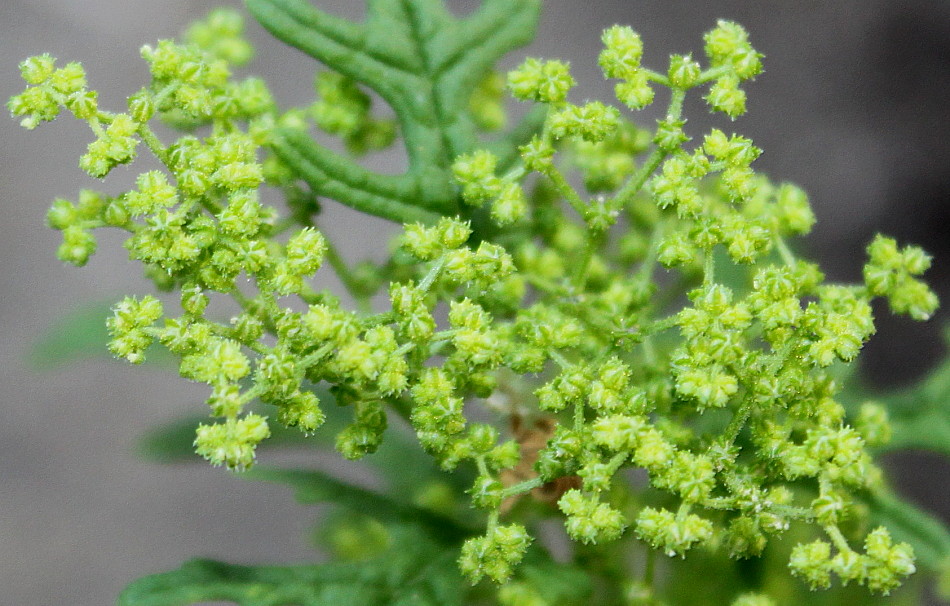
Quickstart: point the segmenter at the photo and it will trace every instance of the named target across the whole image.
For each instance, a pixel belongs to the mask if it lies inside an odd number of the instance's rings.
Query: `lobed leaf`
[[[134,582],[123,591],[118,600],[118,606],[183,606],[217,600],[227,600],[242,606],[448,606],[461,605],[464,597],[464,587],[454,561],[454,552],[425,539],[424,535],[405,529],[394,528],[392,548],[373,560],[357,563],[286,566],[242,566],[207,560],[191,560],[177,570],[144,577]]]
[[[247,0],[248,7],[257,20],[277,38],[378,93],[396,112],[409,160],[408,173],[397,176],[377,175],[320,145],[299,131],[278,130],[271,147],[319,195],[327,196],[356,209],[399,222],[433,222],[438,216],[464,213],[449,169],[454,158],[480,145],[468,103],[482,77],[506,53],[532,40],[541,4],[539,0],[485,0],[475,13],[463,19],[455,19],[438,0],[372,0],[365,23],[355,23],[324,13],[305,0]],[[503,159],[514,158],[516,147],[538,129],[540,115],[536,112],[492,145]]]

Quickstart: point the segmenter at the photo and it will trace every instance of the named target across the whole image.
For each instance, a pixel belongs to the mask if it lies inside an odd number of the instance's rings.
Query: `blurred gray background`
[[[81,270],[65,267],[53,256],[60,236],[44,226],[44,214],[54,196],[73,197],[83,187],[122,192],[141,168],[119,169],[103,184],[86,177],[75,165],[92,136],[84,125],[66,117],[29,133],[10,120],[0,120],[0,198],[4,207],[0,244],[0,603],[15,605],[109,605],[130,578],[177,567],[184,559],[199,555],[245,562],[302,560],[313,555],[304,536],[314,513],[293,503],[288,490],[238,480],[202,464],[163,467],[139,461],[132,450],[144,428],[199,411],[206,390],[158,370],[94,358],[43,374],[25,363],[31,343],[63,312],[84,302],[151,292],[113,234],[100,236],[100,252]],[[866,241],[879,230],[926,247],[936,258],[929,279],[950,306],[950,204],[950,3],[918,0],[761,1],[629,0],[547,0],[539,40],[528,51],[534,55],[570,59],[580,82],[574,98],[611,99],[611,90],[595,70],[600,30],[616,22],[632,24],[645,38],[647,64],[662,70],[669,52],[702,52],[701,34],[723,16],[746,24],[755,47],[766,55],[766,72],[748,87],[750,112],[735,123],[708,115],[696,99],[687,109],[688,131],[697,136],[710,123],[748,135],[767,152],[755,164],[775,179],[797,182],[809,191],[820,222],[807,246],[835,279],[858,279]],[[105,109],[123,109],[125,97],[145,84],[147,72],[137,53],[141,44],[172,36],[223,0],[1,0],[0,9],[0,99],[21,91],[17,62],[45,50],[62,59],[82,61]],[[863,367],[876,386],[899,385],[920,376],[944,351],[935,334],[948,315],[943,311],[926,326],[892,319],[880,308],[879,334],[868,347]],[[250,71],[265,74],[283,107],[309,102],[314,64],[275,42],[252,21],[247,27],[260,52]],[[934,457],[909,455],[892,460],[906,494],[950,519],[946,493],[947,463]],[[329,205],[326,220],[350,259],[361,259],[392,228]],[[362,13],[358,0],[316,1],[341,15]],[[313,454],[273,454],[268,459],[308,464]],[[468,11],[475,1],[457,1],[452,6]]]

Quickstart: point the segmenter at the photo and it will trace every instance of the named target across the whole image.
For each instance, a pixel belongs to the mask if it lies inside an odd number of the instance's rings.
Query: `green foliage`
[[[125,606],[177,606],[217,600],[227,600],[243,606],[355,606],[390,605],[447,606],[463,604],[459,577],[452,553],[424,539],[418,531],[404,529],[390,533],[391,547],[373,560],[355,563],[317,565],[313,566],[240,566],[205,560],[194,560],[185,564],[178,570],[142,578],[128,587],[119,597],[118,604]]]
[[[395,111],[409,160],[409,171],[400,177],[374,174],[318,144],[305,133],[295,129],[279,129],[271,145],[278,156],[310,185],[315,192],[362,211],[402,222],[432,222],[439,216],[461,212],[448,170],[455,157],[477,146],[477,122],[470,112],[469,100],[486,74],[505,53],[530,41],[540,6],[539,0],[488,0],[470,17],[456,21],[439,0],[368,1],[368,19],[359,25],[325,13],[304,0],[248,0],[248,7],[261,24],[279,39],[338,71],[341,75],[378,93]],[[519,130],[512,132],[514,139],[500,138],[496,152],[511,158]]]
[[[927,450],[950,456],[950,400],[947,396],[950,391],[950,362],[944,361],[918,384],[895,393],[875,397],[887,405],[893,436],[888,444],[884,446],[884,450],[911,449]]]
[[[147,150],[161,165],[140,175],[133,189],[114,196],[87,190],[53,204],[46,221],[64,234],[59,259],[82,267],[96,251],[95,228],[126,230],[126,249],[171,298],[126,297],[112,309],[108,347],[115,355],[140,364],[158,343],[179,359],[179,375],[209,385],[208,422],[185,438],[179,424],[149,437],[147,449],[160,459],[177,460],[184,448],[234,471],[254,466],[259,444],[314,445],[371,466],[383,487],[378,493],[315,470],[252,469],[246,477],[291,485],[302,503],[333,503],[339,512],[322,539],[339,561],[316,566],[246,567],[201,561],[133,583],[120,603],[165,605],[227,598],[240,604],[657,604],[682,598],[683,567],[656,564],[656,558],[683,558],[723,573],[709,581],[715,597],[690,580],[693,598],[745,606],[773,604],[802,590],[853,584],[887,595],[920,565],[930,571],[946,569],[948,538],[942,525],[891,496],[871,451],[895,446],[947,450],[946,367],[913,391],[858,406],[840,380],[875,330],[871,301],[884,296],[894,312],[925,321],[939,304],[920,276],[931,264],[924,251],[879,235],[869,247],[863,285],[827,284],[818,266],[794,254],[789,240],[808,233],[816,219],[801,188],[769,181],[752,167],[762,150],[741,134],[689,132],[683,100],[699,91],[710,108],[734,120],[747,111],[743,83],[762,73],[761,57],[740,25],[723,20],[705,35],[704,60],[673,54],[665,70],[645,68],[642,38],[627,26],[606,29],[599,64],[619,103],[569,101],[575,83],[568,62],[528,58],[504,79],[492,70],[500,57],[530,39],[540,7],[539,0],[486,0],[468,17],[457,19],[437,0],[371,0],[362,24],[329,15],[304,0],[248,0],[249,11],[276,37],[326,66],[315,76],[315,103],[281,112],[262,81],[232,74],[251,55],[238,14],[219,10],[189,30],[185,45],[167,39],[142,50],[152,81],[128,98],[128,113],[101,110],[78,63],[59,68],[47,54],[20,65],[27,89],[8,105],[29,129],[67,109],[96,135],[79,166],[98,179]],[[317,223],[323,198],[404,224],[387,260],[351,269]],[[359,163],[358,156],[400,142],[410,163],[404,175],[379,175]],[[334,293],[315,291],[309,279],[327,263],[338,275],[358,309],[348,309]],[[485,143],[504,123],[502,81],[515,99],[532,105],[521,124]],[[540,530],[548,519],[563,525],[568,564],[555,564]],[[667,109],[653,129],[636,127],[627,116],[669,95]],[[166,146],[149,124],[156,119],[185,132]],[[333,152],[310,133],[311,126],[342,141],[346,154]],[[265,184],[283,192],[286,206],[270,206],[258,194]],[[391,107],[393,120],[373,110],[374,94]],[[238,306],[236,316],[222,319],[222,296]],[[629,469],[646,473],[646,483],[629,482]],[[783,552],[774,538],[794,535]]]

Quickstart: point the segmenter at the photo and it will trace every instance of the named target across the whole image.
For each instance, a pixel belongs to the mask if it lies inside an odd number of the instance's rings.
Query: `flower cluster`
[[[915,572],[913,549],[906,543],[894,544],[887,530],[880,526],[866,536],[864,555],[853,551],[843,540],[835,541],[836,545],[841,545],[837,554],[832,555],[832,545],[828,542],[819,540],[806,544],[799,544],[793,551],[789,565],[794,575],[800,576],[813,588],[827,588],[831,582],[831,573],[836,574],[845,583],[853,581],[867,586],[873,591],[887,593],[900,585],[900,579]],[[832,539],[839,537],[841,533],[832,533]]]
[[[96,137],[80,164],[94,178],[132,160],[143,143],[163,165],[140,175],[133,190],[114,196],[84,190],[76,203],[57,199],[47,217],[64,234],[59,258],[83,266],[97,247],[92,228],[125,229],[130,257],[143,263],[160,288],[179,290],[181,314],[172,318],[156,297],[125,298],[109,321],[112,353],[138,364],[155,341],[180,357],[180,375],[210,386],[207,404],[214,422],[197,428],[196,452],[218,466],[249,468],[272,420],[250,409],[257,401],[272,407],[275,422],[311,434],[325,421],[314,384],[330,385],[336,403],[352,410],[352,421],[335,437],[338,452],[352,460],[377,451],[395,414],[407,420],[422,447],[448,472],[466,463],[475,470],[470,503],[488,516],[487,533],[465,540],[458,563],[469,580],[509,581],[533,540],[526,526],[545,516],[559,515],[571,540],[591,546],[637,538],[648,548],[679,557],[703,545],[739,558],[756,556],[795,520],[812,524],[830,537],[796,546],[789,567],[813,587],[828,587],[832,574],[886,593],[914,570],[912,550],[878,528],[863,538],[866,553],[853,552],[848,541],[863,540],[845,521],[863,516],[858,496],[884,482],[866,449],[888,439],[887,417],[881,408],[868,403],[854,419],[846,413],[834,366],[852,362],[874,331],[871,298],[886,297],[893,311],[926,320],[937,308],[936,296],[917,277],[930,266],[927,254],[880,236],[870,245],[864,286],[827,285],[819,267],[796,256],[787,240],[809,232],[815,219],[803,190],[791,184],[773,184],[752,168],[761,151],[746,137],[714,129],[693,141],[681,112],[686,92],[708,84],[708,107],[734,118],[745,112],[746,98],[739,85],[762,72],[761,59],[738,24],[722,21],[705,36],[706,68],[689,55],[673,55],[665,73],[643,67],[643,42],[631,28],[616,26],[605,31],[599,63],[625,109],[640,109],[654,102],[657,86],[670,89],[670,105],[652,130],[635,127],[618,108],[596,100],[579,105],[567,101],[575,81],[566,62],[529,59],[506,78],[515,99],[541,104],[546,119],[512,161],[493,151],[467,148],[451,162],[460,213],[405,225],[391,258],[359,277],[314,224],[315,196],[302,191],[293,167],[260,151],[291,130],[299,135],[308,117],[356,154],[391,144],[396,123],[371,116],[370,98],[353,79],[333,71],[318,75],[316,104],[280,115],[260,80],[234,81],[229,69],[251,56],[232,12],[217,12],[189,32],[190,45],[166,41],[142,49],[153,81],[128,99],[128,114],[100,111],[78,64],[59,69],[48,55],[24,61],[21,72],[30,87],[9,104],[28,129],[55,117],[64,106],[89,124]],[[348,311],[332,293],[314,291],[309,279],[328,260],[362,308]],[[184,135],[166,147],[148,124],[154,117],[183,128],[210,124],[209,136]],[[490,75],[475,96],[489,104],[485,127],[500,124],[499,79]],[[261,185],[279,186],[288,197],[289,217],[259,199]],[[241,310],[227,321],[218,321],[212,293],[229,295]],[[529,448],[516,430],[523,422],[550,429]],[[650,485],[639,493],[624,478],[627,469],[645,470]],[[516,581],[505,590],[511,604],[534,590]],[[735,606],[769,605],[766,597],[748,593]],[[586,189],[574,188],[571,168],[577,168]],[[546,492],[534,505],[518,497]]]

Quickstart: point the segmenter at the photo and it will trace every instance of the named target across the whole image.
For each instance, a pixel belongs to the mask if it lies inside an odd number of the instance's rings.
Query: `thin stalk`
[[[355,275],[340,254],[338,249],[326,236],[324,240],[326,244],[326,256],[331,266],[346,290],[353,298],[357,305],[358,309],[361,313],[369,313],[371,310],[368,298],[365,293],[361,288]]]

